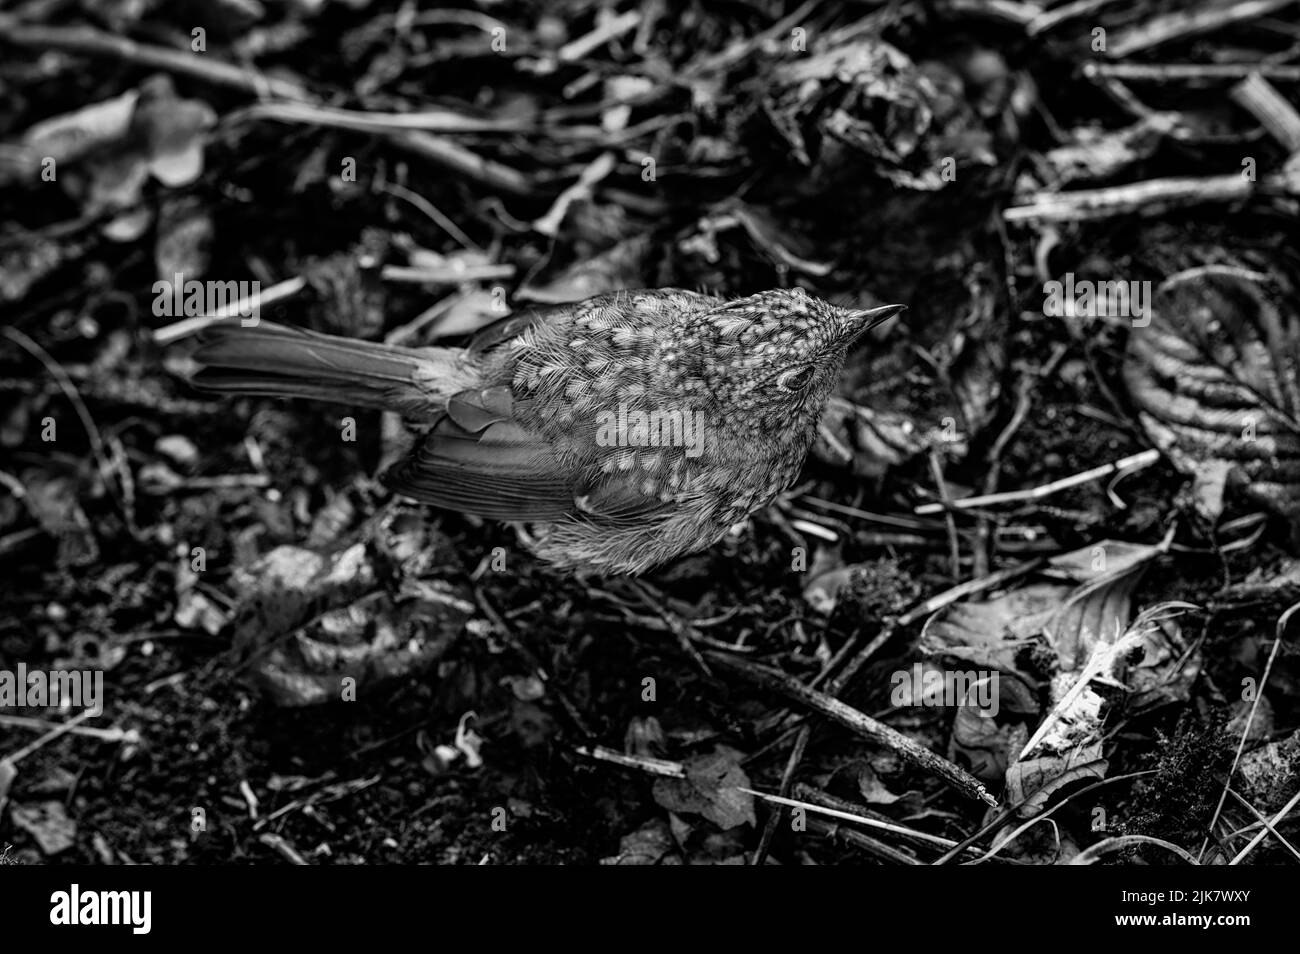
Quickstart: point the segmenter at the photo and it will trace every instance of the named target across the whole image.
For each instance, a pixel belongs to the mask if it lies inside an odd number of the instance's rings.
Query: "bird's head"
[[[834,388],[850,346],[867,330],[904,310],[904,305],[889,305],[867,310],[844,309],[796,288],[770,290],[690,315],[662,355],[679,388],[724,413],[744,414],[763,427],[788,427],[799,419],[816,419]]]

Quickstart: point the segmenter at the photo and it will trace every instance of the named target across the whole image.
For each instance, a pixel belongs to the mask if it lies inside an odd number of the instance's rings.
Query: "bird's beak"
[[[845,311],[841,343],[846,346],[852,343],[869,330],[906,310],[907,306],[899,304],[892,304],[870,309],[855,311]]]

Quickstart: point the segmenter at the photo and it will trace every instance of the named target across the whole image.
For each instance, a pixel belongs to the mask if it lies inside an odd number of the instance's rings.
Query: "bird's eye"
[[[811,382],[814,372],[813,366],[806,366],[801,368],[786,371],[779,375],[776,382],[779,389],[788,393],[793,393],[801,391]]]

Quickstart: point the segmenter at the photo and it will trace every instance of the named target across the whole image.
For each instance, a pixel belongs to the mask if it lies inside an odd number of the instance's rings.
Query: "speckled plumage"
[[[795,290],[774,290],[731,302],[677,288],[613,293],[513,316],[479,333],[466,349],[395,349],[269,326],[223,329],[195,355],[204,368],[194,382],[215,390],[311,397],[396,410],[431,426],[407,457],[383,475],[390,488],[425,502],[496,519],[529,522],[536,554],[562,567],[633,573],[715,543],[735,524],[768,503],[796,479],[851,342],[862,329],[902,309],[895,307],[853,313]]]

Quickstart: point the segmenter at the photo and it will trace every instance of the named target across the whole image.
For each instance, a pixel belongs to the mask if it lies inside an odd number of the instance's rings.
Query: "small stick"
[[[783,797],[789,796],[793,781],[793,777],[804,755],[810,736],[810,731],[806,728],[799,735],[787,761],[778,794]],[[772,812],[769,816],[757,848],[751,861],[751,866],[764,866],[768,854],[770,844],[780,820],[780,813]]]
[[[278,283],[257,293],[228,304],[212,314],[190,317],[155,330],[154,339],[160,345],[166,345],[197,333],[219,321],[235,317],[247,317],[256,309],[296,295],[306,287],[306,280],[300,276]]]
[[[932,446],[929,456],[929,464],[941,501],[948,534],[951,575],[954,585],[961,582],[960,544],[955,519],[951,510],[952,500],[948,490],[936,449]]]
[[[738,790],[777,804],[803,809],[807,811],[891,832],[934,844],[948,849],[956,844],[951,840],[866,816],[854,814],[814,803],[739,787]]]
[[[686,778],[685,767],[679,762],[626,754],[602,745],[590,746],[581,745],[574,747],[574,751],[580,755],[634,769],[657,776],[676,778]]]
[[[530,195],[538,190],[527,176],[515,169],[493,160],[484,158],[447,138],[419,131],[403,131],[388,134],[387,138],[397,146],[417,156],[453,170],[482,183],[516,195]]]
[[[66,722],[56,725],[53,729],[12,754],[4,757],[3,761],[11,765],[16,764],[28,755],[61,736],[74,731],[80,724],[94,714],[91,709],[85,709],[75,717]]]
[[[943,779],[970,797],[996,808],[997,802],[976,778],[950,761],[937,755],[891,727],[879,722],[825,693],[810,689],[780,670],[738,659],[728,654],[710,650],[705,654],[709,659],[760,687],[774,691],[828,717],[861,736],[888,748],[916,766]]]
[[[1149,467],[1159,459],[1161,453],[1155,449],[1149,449],[1137,454],[1032,488],[958,499],[948,504],[941,502],[924,504],[914,508],[914,513],[921,515],[945,511],[946,506],[956,509],[969,509],[997,504],[1040,500],[1064,490],[1120,472],[1127,474]]]
[[[558,234],[560,225],[573,202],[590,196],[595,185],[609,176],[615,167],[616,158],[613,152],[604,152],[583,170],[576,182],[564,190],[554,201],[547,213],[533,223],[534,229],[546,237],[555,238]]]
[[[383,280],[398,283],[437,285],[454,285],[469,281],[483,281],[512,278],[516,271],[515,266],[508,264],[461,265],[430,267],[386,265],[381,268],[381,276]]]
[[[1253,73],[1234,87],[1230,94],[1233,100],[1252,114],[1271,135],[1292,153],[1300,152],[1300,114],[1278,91],[1270,82],[1258,73]]]
[[[1086,78],[1103,77],[1127,80],[1162,82],[1192,80],[1217,81],[1243,79],[1255,73],[1271,79],[1287,82],[1300,82],[1300,66],[1268,63],[1185,64],[1088,63],[1082,70]]]
[[[1267,832],[1271,834],[1300,861],[1300,851],[1274,828],[1274,822],[1267,819],[1246,799],[1234,789],[1229,788],[1229,793],[1256,818],[1259,823]],[[1252,850],[1258,839],[1248,845],[1246,851]],[[1230,863],[1234,864],[1238,863],[1236,858]],[[1238,857],[1244,857],[1244,852]]]
[[[636,28],[641,23],[642,13],[638,10],[632,10],[606,20],[589,33],[566,44],[556,53],[556,59],[560,62],[573,62],[583,58],[604,44]]]
[[[44,51],[61,50],[71,53],[106,57],[137,65],[192,77],[259,97],[266,95],[295,100],[308,99],[307,91],[298,83],[264,76],[248,68],[225,63],[211,54],[196,56],[188,50],[139,43],[125,37],[109,34],[87,26],[53,27],[24,24],[11,15],[0,15],[0,41]]]
[[[423,213],[464,247],[482,252],[482,248],[476,243],[452,220],[423,196],[397,183],[379,183],[378,189],[406,201]]]
[[[902,865],[921,866],[923,862],[885,843],[852,829],[818,819],[808,819],[809,830],[833,839],[841,839],[853,846],[862,849],[887,861]]]
[[[1230,865],[1238,865],[1253,850],[1266,835],[1270,831],[1295,808],[1300,801],[1300,791],[1298,791],[1269,822],[1261,820],[1263,826],[1260,831],[1242,851],[1229,862]]]
[[[38,730],[55,729],[57,734],[69,733],[111,743],[136,743],[141,739],[138,731],[133,729],[127,730],[117,727],[105,729],[76,725],[75,721],[71,723],[56,723],[41,719],[6,715],[0,715],[0,725]],[[52,734],[50,738],[58,736]]]
[[[1169,177],[1116,186],[1065,192],[1040,192],[1030,197],[1028,204],[1008,208],[1003,211],[1003,219],[1010,223],[1031,221],[1068,222],[1099,219],[1142,212],[1149,214],[1206,203],[1230,203],[1250,198],[1258,185],[1238,173],[1204,177]],[[1267,186],[1289,191],[1286,180],[1273,175],[1260,181]]]
[[[1066,3],[1052,10],[1043,12],[1029,22],[1026,28],[1027,34],[1032,37],[1052,29],[1065,21],[1093,14],[1105,7],[1117,2],[1117,0],[1074,0],[1074,2]]]
[[[1203,3],[1190,10],[1175,10],[1152,18],[1124,31],[1109,43],[1108,55],[1116,59],[1123,59],[1135,53],[1172,41],[1211,32],[1230,25],[1260,18],[1291,5],[1295,0],[1243,0],[1235,4]]]
[[[274,833],[263,833],[258,836],[260,842],[275,851],[291,864],[298,866],[308,866],[309,862],[282,836]]]

